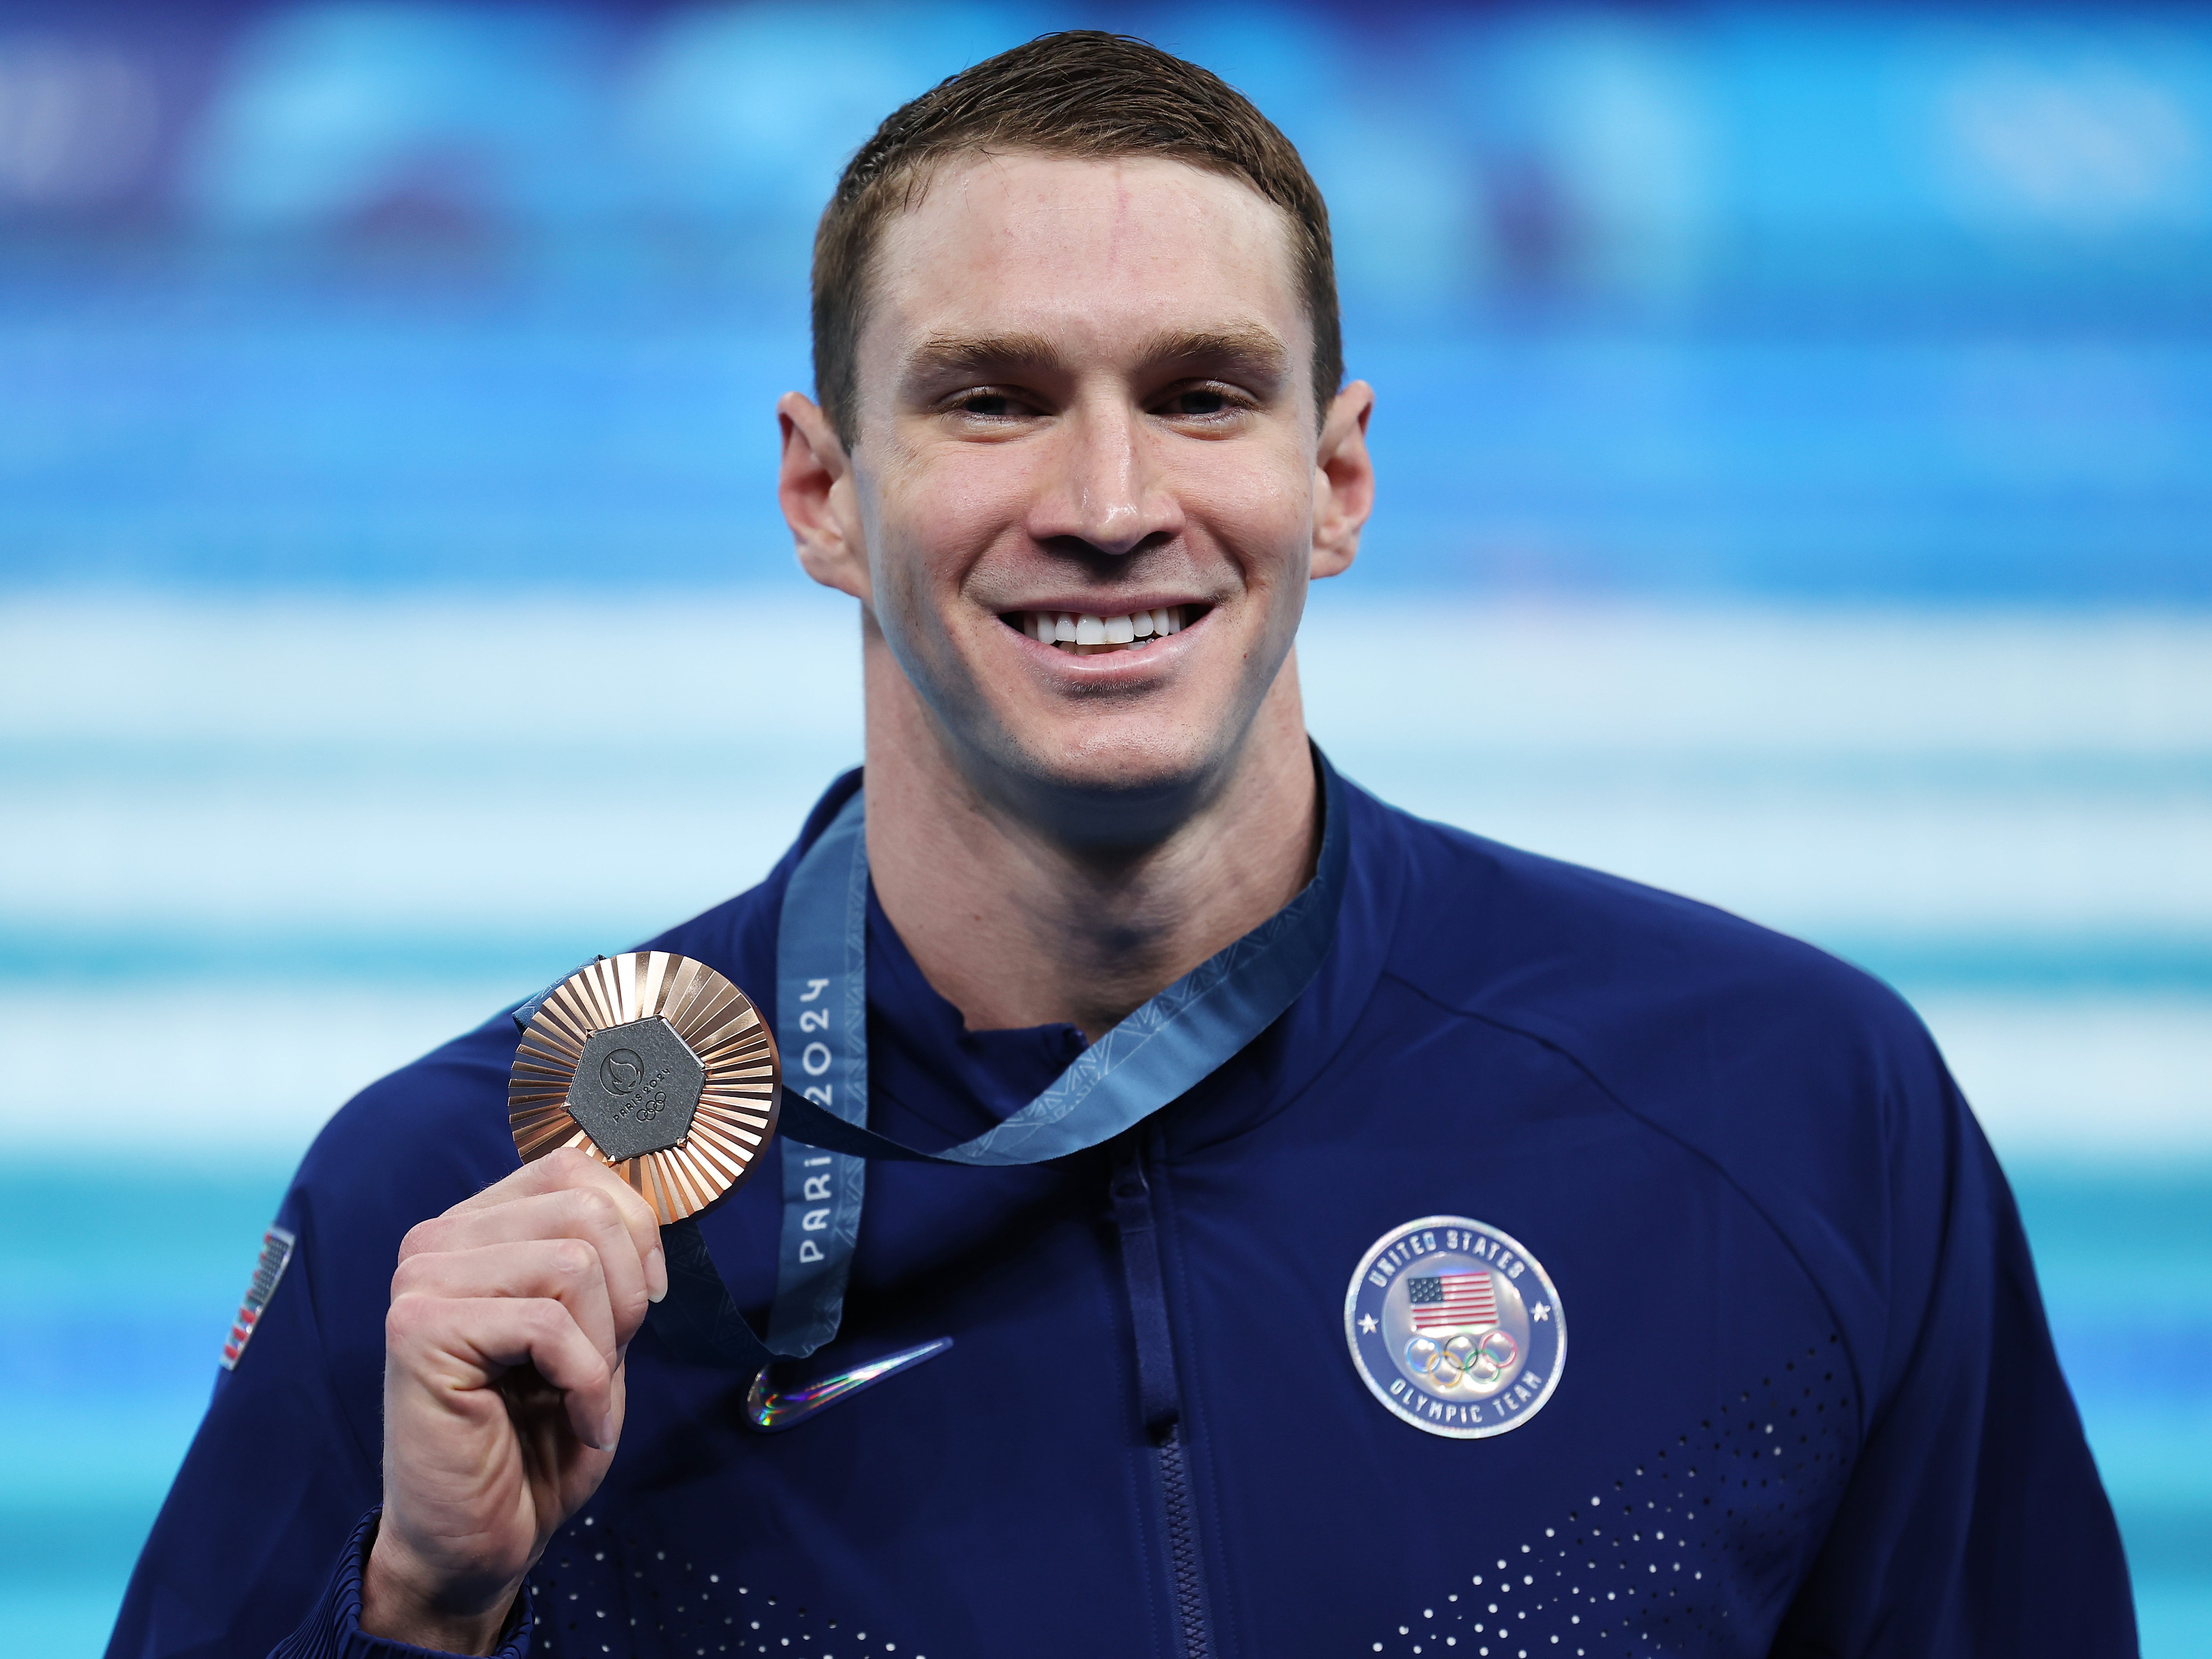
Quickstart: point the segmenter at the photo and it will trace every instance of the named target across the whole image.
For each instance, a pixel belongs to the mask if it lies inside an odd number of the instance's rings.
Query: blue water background
[[[355,726],[342,688],[286,726],[283,688],[228,691],[189,720],[158,717],[198,692],[129,644],[213,627],[247,664],[283,663],[254,618],[320,605],[318,639],[374,659],[404,611],[464,654],[483,607],[689,595],[785,604],[799,590],[772,501],[772,398],[808,381],[803,270],[811,221],[842,158],[889,106],[968,60],[1066,21],[1138,28],[1215,65],[1282,120],[1328,191],[1340,239],[1351,370],[1376,382],[1383,501],[1353,580],[1382,630],[1468,602],[1533,605],[1565,627],[1656,604],[1785,653],[1804,629],[1867,617],[1865,684],[1893,677],[1893,617],[1921,665],[2014,621],[2067,653],[2110,626],[2203,628],[2212,598],[2212,15],[2200,7],[1550,9],[764,5],[114,5],[0,12],[0,621],[85,643],[83,702],[125,712],[76,723],[0,701],[0,820],[9,827],[0,998],[161,1008],[181,1033],[224,986],[297,1012],[366,998],[418,1042],[717,892],[592,891],[571,905],[459,908],[446,864],[496,844],[501,792],[546,759],[489,693],[455,694],[466,729],[412,716]],[[2142,720],[2090,684],[2007,736],[1919,746],[1848,677],[1802,743],[1469,753],[1382,696],[1316,700],[1332,750],[1390,795],[1483,830],[1566,825],[1596,770],[1626,830],[1584,854],[1663,878],[1700,842],[1754,853],[1775,813],[1957,833],[1921,915],[1829,902],[1845,831],[1741,901],[1998,1031],[2119,1030],[2128,1085],[2085,1083],[2077,1125],[2008,1142],[2060,1346],[2125,1529],[2153,1659],[2212,1653],[2212,1191],[2200,1033],[2212,1012],[2212,927],[2203,902],[2212,739],[2157,716],[2201,684],[2185,664],[2148,673]],[[291,1158],[356,1073],[269,1117],[216,1110],[135,1162],[54,1152],[55,1070],[21,1045],[0,1119],[36,1151],[0,1179],[0,1652],[92,1654],[192,1424]],[[811,750],[731,808],[727,886],[750,879],[816,778],[852,757],[844,703]],[[160,894],[131,876],[167,842],[219,851],[228,826],[297,810],[299,831]],[[2051,870],[2021,858],[2016,906],[1946,900],[2034,822],[2080,845]],[[396,847],[390,903],[328,873],[310,843],[356,819]],[[2177,896],[2163,915],[2105,870],[2149,848]],[[1930,724],[1991,690],[1966,666],[1931,679]],[[2107,1141],[2096,1121],[2152,1095],[2184,1106]],[[468,665],[417,651],[388,671],[428,684]],[[209,1102],[204,1048],[167,1085]],[[1756,686],[1711,731],[1758,726]],[[114,879],[70,856],[106,837]],[[727,744],[713,759],[732,777],[763,757]]]

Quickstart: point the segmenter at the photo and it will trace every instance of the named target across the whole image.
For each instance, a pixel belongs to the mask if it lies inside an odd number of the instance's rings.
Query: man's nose
[[[1179,504],[1159,477],[1141,413],[1131,408],[1088,405],[1072,410],[1060,425],[1048,474],[1031,508],[1028,529],[1040,543],[1077,541],[1114,557],[1130,553],[1154,538],[1174,535],[1182,527]]]

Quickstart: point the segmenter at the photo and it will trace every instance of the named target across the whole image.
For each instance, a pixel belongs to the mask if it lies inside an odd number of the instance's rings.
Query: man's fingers
[[[628,1341],[644,1318],[654,1286],[623,1210],[611,1194],[595,1184],[532,1194],[487,1207],[459,1206],[410,1231],[401,1252],[401,1267],[425,1255],[459,1255],[498,1246],[535,1241],[570,1240],[592,1249],[599,1257],[620,1340]],[[547,1294],[537,1289],[483,1280],[460,1294]],[[508,1255],[498,1258],[503,1264],[518,1259]]]
[[[524,1197],[563,1190],[598,1190],[614,1200],[646,1266],[650,1300],[658,1301],[666,1291],[666,1273],[659,1241],[658,1220],[651,1204],[604,1164],[579,1149],[566,1148],[534,1160],[446,1213],[486,1209]]]
[[[404,1294],[394,1299],[387,1316],[387,1351],[401,1374],[435,1397],[482,1392],[505,1373],[527,1364],[562,1395],[567,1419],[577,1438],[596,1449],[611,1449],[619,1431],[614,1412],[614,1370],[562,1302],[548,1298],[454,1298]]]
[[[457,1302],[497,1298],[558,1302],[611,1365],[630,1334],[615,1305],[601,1252],[590,1242],[566,1236],[490,1243],[451,1252],[420,1252],[403,1260],[394,1274],[392,1297],[424,1297]],[[636,1265],[626,1236],[617,1244],[635,1280]],[[641,1293],[632,1299],[641,1317]]]

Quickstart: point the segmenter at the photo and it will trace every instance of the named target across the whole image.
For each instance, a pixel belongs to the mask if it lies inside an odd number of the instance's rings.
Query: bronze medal
[[[526,1164],[562,1147],[578,1147],[605,1162],[652,1203],[663,1225],[696,1214],[732,1192],[752,1174],[775,1133],[780,1113],[781,1068],[773,1035],[745,994],[720,973],[689,957],[658,951],[629,952],[599,960],[578,970],[546,995],[525,1029],[510,1074],[508,1101],[512,1133]]]

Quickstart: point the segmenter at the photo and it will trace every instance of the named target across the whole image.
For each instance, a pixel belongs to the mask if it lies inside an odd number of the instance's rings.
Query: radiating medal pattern
[[[781,1094],[781,1064],[772,1034],[749,999],[729,979],[700,962],[666,951],[635,951],[601,959],[578,970],[546,995],[524,1031],[511,1072],[508,1097],[511,1130],[526,1164],[565,1146],[580,1148],[601,1159],[652,1203],[662,1224],[695,1215],[741,1185],[757,1169],[776,1130]]]

